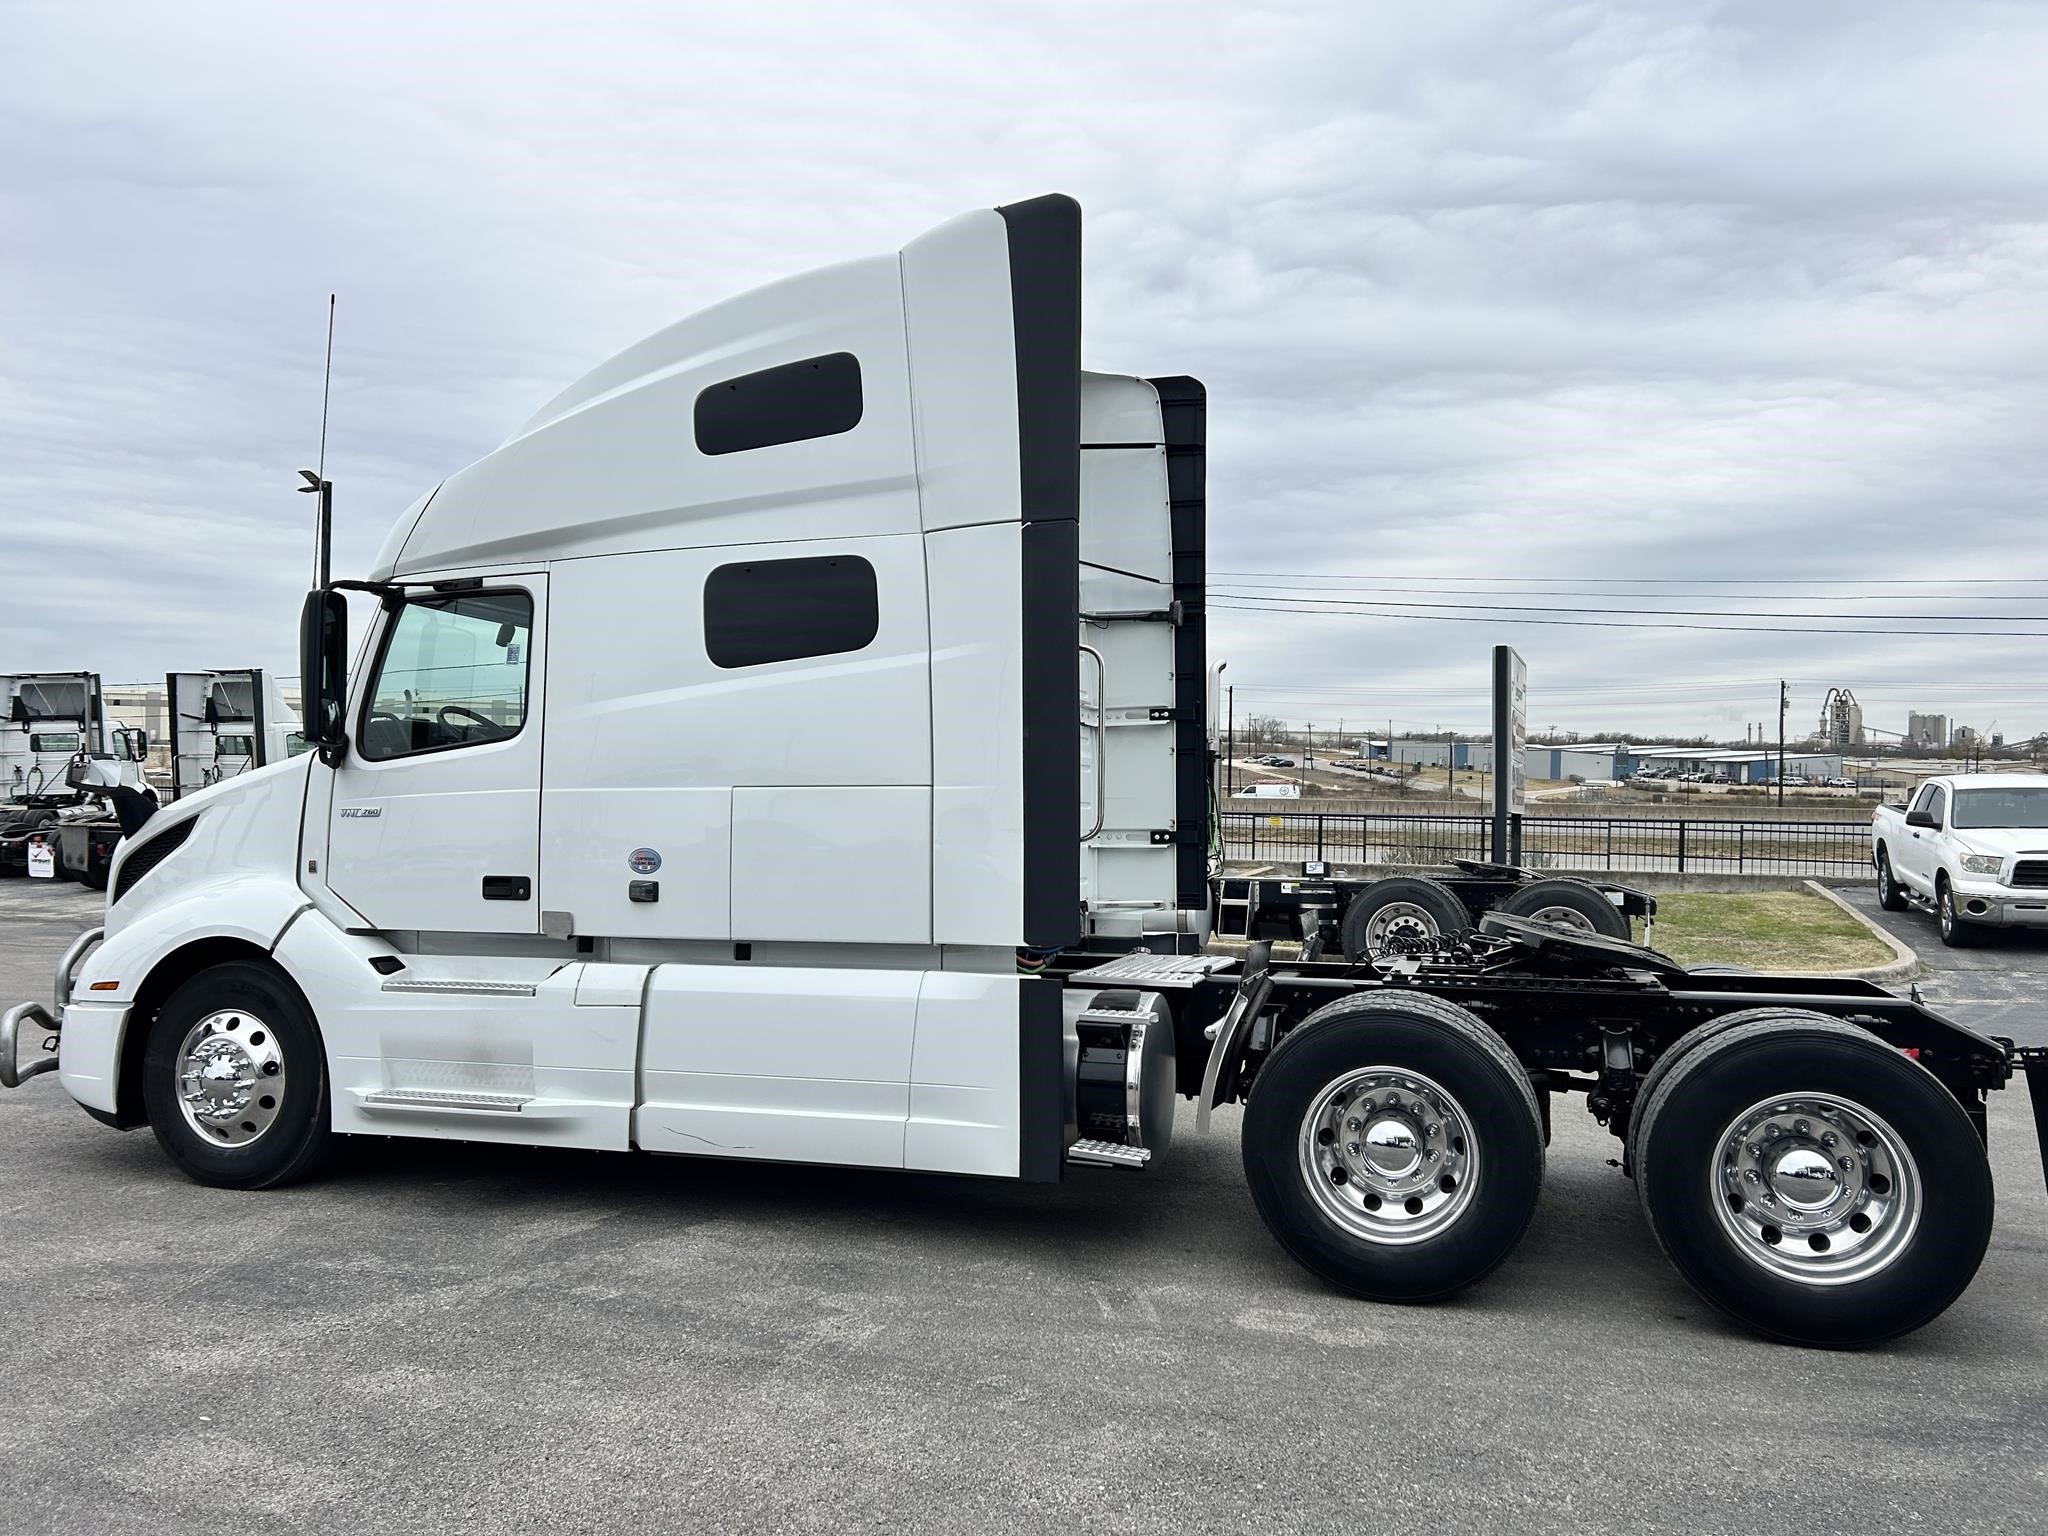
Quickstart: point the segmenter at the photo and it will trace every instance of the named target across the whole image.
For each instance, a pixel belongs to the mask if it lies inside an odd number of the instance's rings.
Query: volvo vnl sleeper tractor
[[[1552,1103],[1575,1093],[1621,1138],[1654,1236],[1696,1289],[1766,1335],[1839,1345],[1885,1339],[1938,1315],[1970,1281],[1991,1231],[1985,1096],[2036,1059],[1863,982],[1689,973],[1649,948],[1504,914],[1404,953],[1350,960],[1211,953],[1204,623],[1205,392],[1194,379],[1082,370],[1080,209],[1050,197],[957,217],[895,252],[791,278],[702,311],[605,362],[401,516],[368,576],[309,594],[302,645],[307,755],[230,778],[164,807],[117,851],[104,922],[62,961],[54,1004],[22,1003],[0,1023],[0,1070],[11,1084],[52,1069],[88,1114],[117,1128],[149,1124],[173,1161],[202,1182],[258,1189],[304,1173],[336,1135],[374,1134],[817,1163],[1054,1182],[1075,1166],[1139,1170],[1168,1161],[1178,1099],[1205,1130],[1213,1108],[1243,1100],[1243,1160],[1257,1209],[1307,1268],[1364,1298],[1425,1301],[1470,1285],[1508,1257],[1536,1209]],[[351,666],[343,588],[372,595],[376,612]],[[17,1058],[29,1032],[49,1034],[55,1057]]]

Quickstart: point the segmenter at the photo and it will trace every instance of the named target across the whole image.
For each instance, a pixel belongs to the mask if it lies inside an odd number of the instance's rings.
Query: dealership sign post
[[[1491,837],[1491,859],[1497,863],[1508,863],[1511,857],[1510,829],[1523,813],[1525,780],[1524,765],[1526,686],[1526,664],[1510,646],[1494,646],[1492,676],[1493,803]]]

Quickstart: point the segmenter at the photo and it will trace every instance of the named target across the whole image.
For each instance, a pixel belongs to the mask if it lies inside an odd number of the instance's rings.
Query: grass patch
[[[1649,943],[1685,965],[1726,964],[1766,971],[1844,970],[1884,965],[1894,958],[1892,951],[1845,911],[1804,889],[1737,893],[1675,893],[1658,895],[1658,915]]]

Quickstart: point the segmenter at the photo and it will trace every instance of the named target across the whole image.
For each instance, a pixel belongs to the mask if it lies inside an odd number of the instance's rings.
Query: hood
[[[1964,828],[1949,828],[1951,838],[1965,851],[1987,854],[2008,854],[2038,855],[2048,859],[2048,828]]]

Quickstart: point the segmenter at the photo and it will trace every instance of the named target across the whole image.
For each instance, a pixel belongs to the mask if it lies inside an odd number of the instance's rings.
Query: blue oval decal
[[[662,859],[658,851],[648,847],[642,847],[634,850],[629,856],[628,861],[629,867],[635,874],[650,875],[661,869]]]

